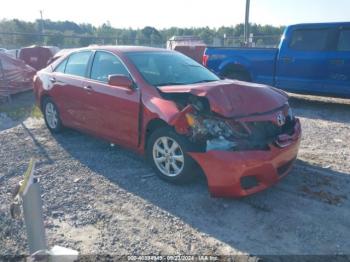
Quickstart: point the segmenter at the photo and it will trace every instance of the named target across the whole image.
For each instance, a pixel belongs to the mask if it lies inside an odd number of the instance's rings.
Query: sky
[[[15,18],[27,21],[33,21],[40,17],[39,9],[43,11],[44,19],[50,19],[54,21],[63,21],[67,20],[79,23],[89,23],[98,26],[108,21],[113,27],[122,28],[142,28],[146,26],[152,26],[159,29],[173,26],[180,27],[198,27],[207,26],[212,27],[229,26],[244,22],[245,8],[245,0],[112,0],[83,1],[79,0],[11,0],[2,5],[0,11],[0,19],[10,19]],[[260,24],[285,25],[308,22],[325,22],[350,21],[350,0],[251,0],[250,22]]]

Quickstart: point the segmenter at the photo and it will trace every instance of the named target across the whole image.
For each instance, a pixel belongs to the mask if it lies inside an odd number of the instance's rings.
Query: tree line
[[[90,24],[80,24],[70,21],[65,21],[37,20],[33,22],[22,21],[17,19],[8,20],[4,19],[0,21],[0,47],[7,48],[17,48],[34,44],[43,45],[53,45],[62,48],[76,47],[85,46],[93,44],[108,44],[131,45],[165,46],[166,41],[173,36],[193,35],[198,36],[208,45],[212,45],[216,43],[227,46],[234,46],[243,41],[244,27],[243,23],[235,26],[223,26],[219,28],[199,27],[184,28],[174,27],[163,29],[157,29],[151,26],[147,26],[141,29],[123,28],[114,28],[108,21],[100,26],[94,26]],[[267,25],[250,24],[250,31],[254,36],[254,41],[257,45],[266,46],[272,46],[277,44],[284,30],[284,26],[278,27]]]

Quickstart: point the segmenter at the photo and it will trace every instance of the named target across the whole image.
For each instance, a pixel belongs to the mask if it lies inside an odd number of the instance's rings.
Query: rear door
[[[329,71],[327,84],[327,88],[331,94],[339,95],[350,96],[350,27],[342,27],[338,29],[338,32],[333,50],[329,53],[328,60],[328,65]]]
[[[118,143],[127,147],[136,147],[138,142],[139,129],[138,131],[140,100],[140,90],[136,88],[132,90],[124,87],[112,86],[108,85],[108,77],[115,74],[131,76],[127,69],[119,57],[112,53],[104,51],[96,51],[91,68],[90,79],[86,81],[84,85],[90,93],[88,100],[89,107],[87,110],[89,125],[94,133],[107,139]]]
[[[329,49],[331,30],[327,28],[299,28],[292,31],[281,47],[276,64],[276,86],[283,89],[299,92],[314,93],[324,92],[324,83],[327,78],[328,62],[328,58],[327,49]]]
[[[86,116],[86,111],[88,106],[87,101],[87,93],[84,87],[85,76],[87,75],[88,67],[92,53],[91,51],[83,51],[71,54],[68,58],[61,62],[55,69],[49,79],[54,88],[51,89],[51,95],[58,106],[64,124],[81,129],[86,129],[87,125]]]

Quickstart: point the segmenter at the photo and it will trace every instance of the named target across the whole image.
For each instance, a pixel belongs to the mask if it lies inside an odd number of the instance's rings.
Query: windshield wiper
[[[202,66],[201,65],[191,64],[185,64],[186,66],[193,67],[198,67],[202,68]]]
[[[196,82],[190,83],[192,84],[203,83],[212,82],[219,81],[217,80],[201,80]]]
[[[157,85],[155,85],[159,87],[164,86],[179,85],[184,85],[187,83],[175,82],[165,82],[167,83],[162,83]]]
[[[199,80],[201,81],[197,81],[192,83],[176,82],[170,82],[162,83],[155,86],[159,87],[164,86],[179,85],[188,85],[200,83],[212,82],[219,81],[217,80]]]

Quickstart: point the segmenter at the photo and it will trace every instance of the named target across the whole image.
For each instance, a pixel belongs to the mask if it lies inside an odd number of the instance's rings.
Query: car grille
[[[293,135],[295,122],[288,117],[287,116],[286,123],[280,127],[273,123],[269,121],[255,122],[250,122],[246,124],[251,133],[244,144],[245,149],[253,149],[268,150],[269,146],[268,145],[272,143],[276,140],[279,135],[284,134]]]
[[[275,139],[278,135],[283,134],[289,134],[289,135],[293,134],[295,122],[288,117],[287,116],[285,124],[282,126],[278,126],[272,122],[268,121],[258,122],[252,122],[248,124],[249,127],[253,135],[258,137],[261,138],[269,139],[270,138]]]

